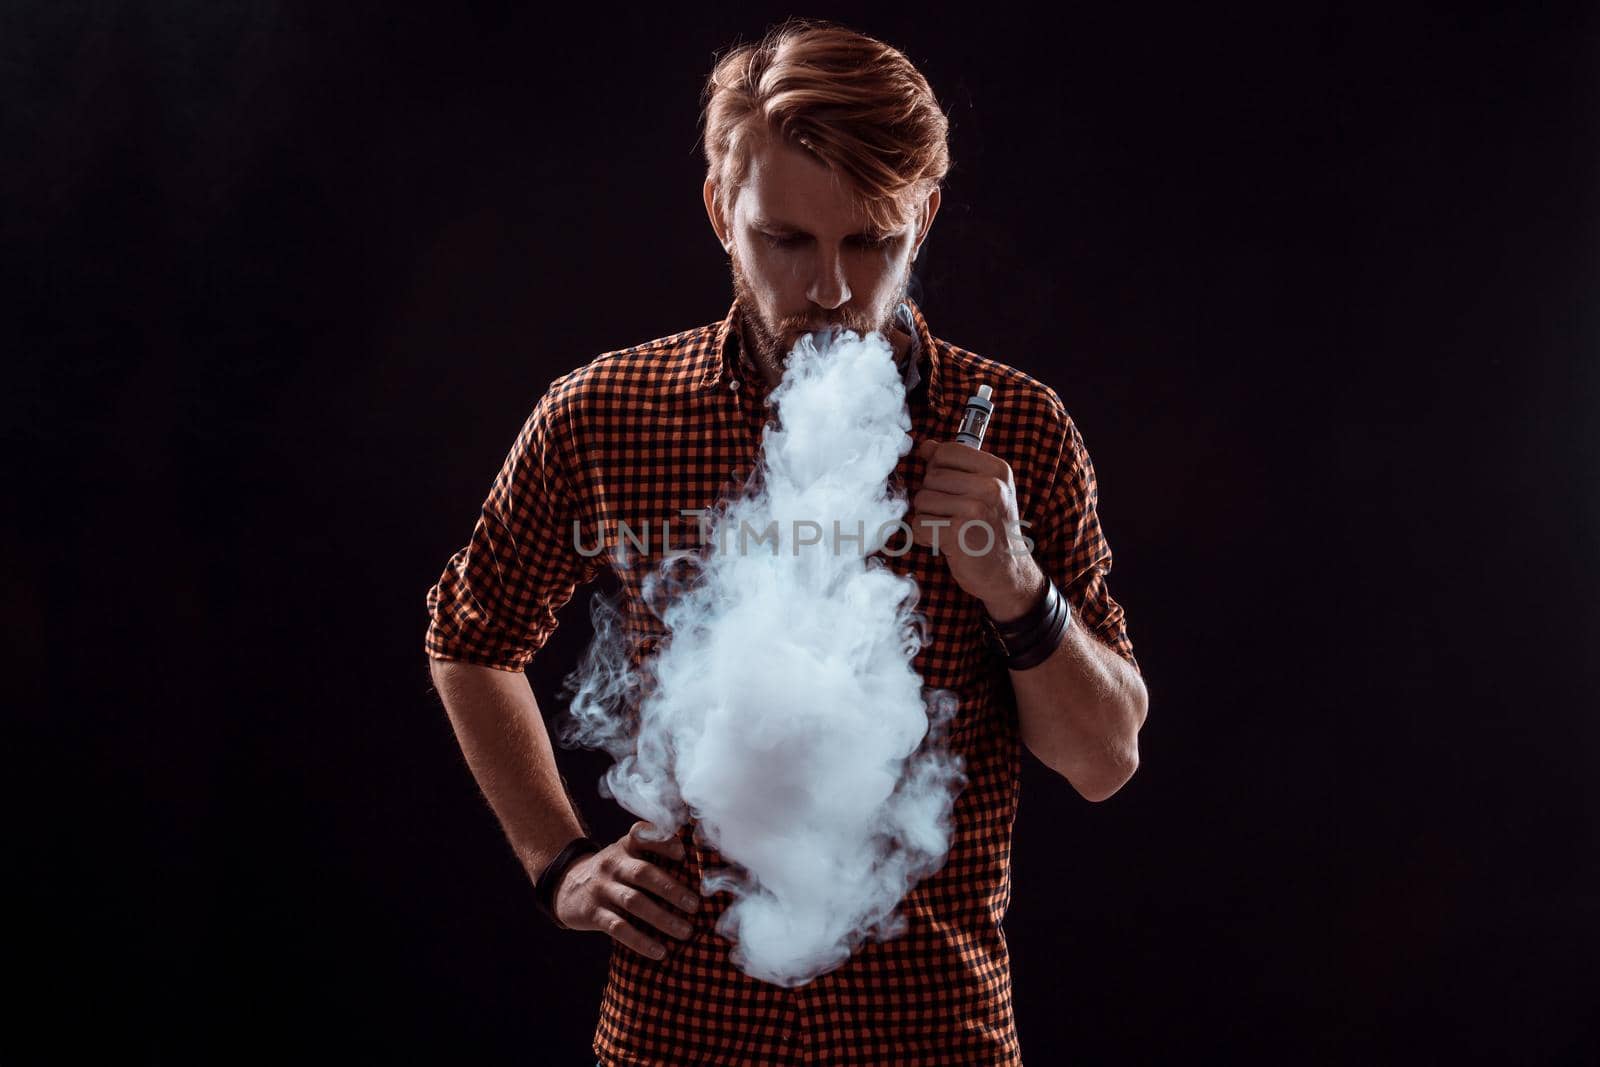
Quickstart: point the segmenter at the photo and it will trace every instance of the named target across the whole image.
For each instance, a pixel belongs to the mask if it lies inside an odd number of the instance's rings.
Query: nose
[[[807,294],[808,298],[817,306],[831,311],[847,303],[852,295],[845,272],[843,258],[836,252],[824,251],[819,258],[817,267]]]

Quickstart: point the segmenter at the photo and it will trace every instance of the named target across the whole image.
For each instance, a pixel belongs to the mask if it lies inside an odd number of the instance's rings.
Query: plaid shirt
[[[930,638],[912,662],[927,686],[953,690],[961,706],[944,742],[963,757],[968,783],[954,805],[952,843],[945,866],[911,890],[900,906],[909,930],[890,942],[863,941],[846,964],[795,990],[750,979],[729,961],[729,944],[714,928],[733,898],[726,890],[702,900],[689,942],[661,935],[669,954],[659,963],[615,942],[592,1048],[606,1064],[1020,1064],[1012,1006],[1008,950],[1002,924],[1010,897],[1010,840],[1019,791],[1021,751],[1016,706],[1008,672],[980,626],[981,603],[954,583],[945,560],[916,545],[899,556],[880,553],[892,570],[915,578]],[[769,385],[740,344],[737,303],[722,321],[600,356],[555,380],[527,418],[497,476],[468,544],[453,556],[428,596],[427,655],[520,672],[553,632],[556,611],[606,565],[624,584],[623,616],[633,663],[646,656],[667,631],[641,598],[642,578],[663,559],[663,523],[673,551],[701,545],[700,519],[679,510],[705,508],[740,491],[759,458]],[[994,387],[995,412],[982,447],[1008,462],[1035,559],[1063,591],[1083,627],[1138,669],[1120,607],[1106,588],[1113,558],[1098,523],[1096,478],[1082,438],[1054,390],[1017,370],[933,337],[919,308],[908,300],[899,312],[914,340],[903,365],[914,441],[952,439],[967,398],[983,383]],[[693,823],[679,831],[687,857],[656,861],[688,886],[725,863],[717,851],[696,841]],[[909,496],[920,484],[926,463],[913,450],[901,458],[892,482]]]

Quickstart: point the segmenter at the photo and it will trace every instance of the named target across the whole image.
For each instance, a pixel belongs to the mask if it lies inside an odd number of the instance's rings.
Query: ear
[[[731,230],[717,204],[717,186],[715,180],[707,178],[703,185],[703,198],[708,217],[718,241],[726,251],[731,251]]]

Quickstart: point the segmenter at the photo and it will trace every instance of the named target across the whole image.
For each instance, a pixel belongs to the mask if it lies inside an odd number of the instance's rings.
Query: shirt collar
[[[939,412],[947,412],[942,395],[941,366],[937,344],[917,303],[909,298],[896,307],[895,321],[911,338],[903,373],[910,396],[925,384],[927,401]],[[739,306],[736,300],[722,321],[717,325],[701,382],[703,387],[729,389],[734,381],[755,383],[757,388],[764,388],[764,378],[740,343]]]

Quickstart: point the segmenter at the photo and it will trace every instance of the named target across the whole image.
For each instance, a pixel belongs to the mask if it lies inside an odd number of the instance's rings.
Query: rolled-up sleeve
[[[599,568],[598,557],[580,554],[573,530],[580,513],[564,431],[564,376],[554,382],[525,421],[495,479],[467,545],[453,555],[425,599],[430,617],[424,645],[429,658],[462,661],[521,673],[557,627],[556,612],[569,601],[577,586],[590,580]]]
[[[1141,673],[1127,629],[1123,609],[1110,594],[1106,580],[1113,567],[1112,551],[1102,532],[1098,516],[1098,486],[1094,469],[1080,432],[1053,391],[1049,399],[1058,424],[1047,453],[1055,458],[1054,474],[1033,515],[1023,516],[1032,524],[1023,531],[1035,541],[1034,558],[1071,604],[1076,621]]]

